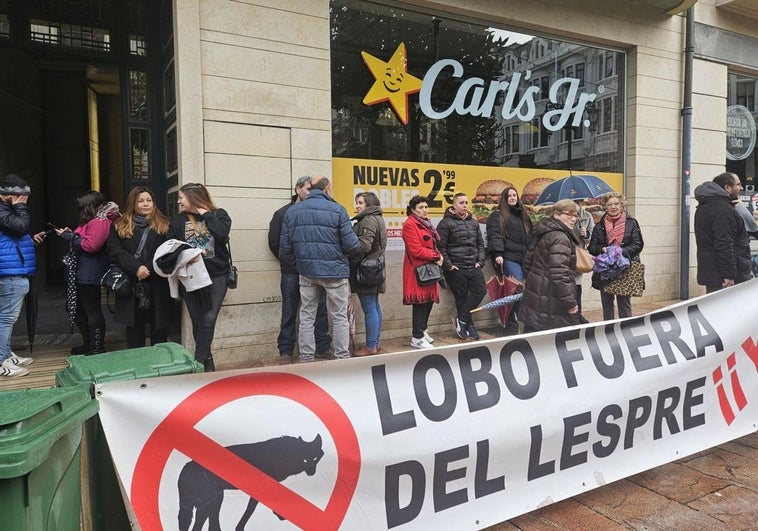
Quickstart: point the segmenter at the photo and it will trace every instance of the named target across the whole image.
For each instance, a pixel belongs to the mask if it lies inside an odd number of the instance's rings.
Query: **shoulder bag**
[[[232,254],[230,246],[230,239],[227,239],[226,245],[229,255],[229,269],[227,275],[227,285],[228,289],[236,289],[238,281],[238,272],[237,268],[233,264]]]
[[[380,254],[376,256],[364,258],[358,265],[356,271],[356,283],[362,286],[371,287],[375,287],[381,285],[385,280],[386,275],[384,255]]]
[[[134,287],[132,279],[123,269],[116,264],[110,264],[100,281],[101,286],[105,287],[108,291],[120,296],[129,296],[133,291]],[[134,256],[138,261],[144,247],[150,228],[146,227],[142,234],[140,242]]]
[[[575,245],[576,257],[575,273],[588,273],[593,271],[594,263],[592,256],[584,247],[580,245]]]

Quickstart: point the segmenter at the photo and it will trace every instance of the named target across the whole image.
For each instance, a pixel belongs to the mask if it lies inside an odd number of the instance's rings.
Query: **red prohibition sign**
[[[131,488],[131,501],[141,528],[147,531],[163,530],[159,507],[159,486],[170,454],[174,451],[180,452],[268,507],[302,529],[337,530],[342,523],[357,485],[361,461],[360,451],[356,434],[350,420],[337,402],[321,388],[303,377],[286,373],[256,373],[234,376],[213,382],[194,392],[169,413],[148,438],[136,462]],[[270,395],[291,399],[313,412],[327,428],[335,444],[338,461],[338,471],[334,488],[326,507],[322,510],[228,450],[196,429],[195,425],[216,409],[233,401],[255,395]]]

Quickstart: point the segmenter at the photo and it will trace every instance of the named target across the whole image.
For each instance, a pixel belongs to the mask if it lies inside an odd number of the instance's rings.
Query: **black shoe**
[[[468,337],[469,338],[473,340],[477,340],[481,339],[473,323],[470,323],[466,325],[466,329]]]
[[[456,317],[452,317],[452,323],[454,327],[457,336],[461,339],[466,339],[468,336],[467,329],[467,325]]]
[[[518,333],[518,322],[515,320],[510,320],[506,323],[505,330],[505,335],[508,336],[513,335],[517,335]]]
[[[81,355],[89,353],[90,349],[91,348],[87,345],[81,345],[71,349],[70,352],[71,355]]]
[[[215,366],[214,361],[212,356],[208,356],[204,361],[203,363],[204,367],[204,372],[215,372]]]

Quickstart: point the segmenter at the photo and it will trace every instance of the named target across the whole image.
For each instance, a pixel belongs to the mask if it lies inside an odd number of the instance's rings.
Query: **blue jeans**
[[[11,338],[14,326],[20,314],[24,297],[29,292],[29,278],[24,276],[6,276],[0,278],[0,364],[11,356]]]
[[[524,277],[522,266],[522,264],[514,261],[508,260],[504,260],[503,267],[503,271],[505,276],[512,276],[523,283]],[[510,315],[509,320],[513,320],[516,315],[517,317],[520,307],[520,301],[517,301],[513,306],[512,311]]]
[[[374,349],[378,346],[379,342],[382,323],[382,315],[379,303],[379,297],[377,293],[371,294],[357,294],[365,317],[366,339],[366,347],[370,349]]]
[[[297,340],[297,332],[296,323],[301,300],[300,295],[299,274],[281,274],[280,287],[282,298],[282,310],[280,328],[280,332],[277,338],[278,351],[281,356],[292,356]],[[328,316],[326,310],[326,297],[323,291],[318,304],[315,320],[315,333],[316,353],[320,355],[328,353],[330,349],[331,341],[329,334]]]

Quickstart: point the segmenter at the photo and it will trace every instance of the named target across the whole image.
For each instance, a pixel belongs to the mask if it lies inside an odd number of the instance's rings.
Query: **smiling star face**
[[[385,62],[365,52],[361,52],[364,61],[374,77],[375,82],[364,98],[363,103],[369,106],[388,101],[392,107],[399,120],[404,124],[408,124],[408,96],[421,90],[422,80],[407,72],[407,56],[405,44],[400,43],[390,59]]]

